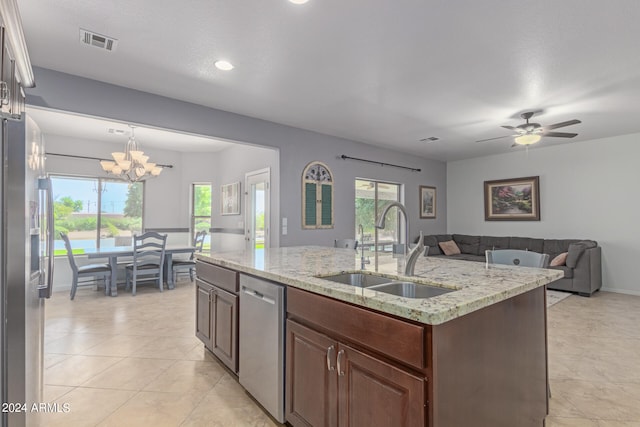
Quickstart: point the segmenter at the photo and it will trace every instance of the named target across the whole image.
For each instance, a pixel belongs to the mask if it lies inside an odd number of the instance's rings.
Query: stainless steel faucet
[[[361,257],[361,270],[364,270],[366,264],[370,264],[370,260],[369,259],[365,259],[364,252],[364,229],[362,224],[359,224],[358,229],[359,229],[360,237]]]
[[[405,276],[414,276],[415,265],[420,255],[423,251],[425,247],[423,240],[423,233],[424,232],[420,231],[417,245],[413,248],[407,257],[405,268]]]
[[[383,229],[385,228],[385,217],[388,212],[392,207],[396,207],[403,213],[405,222],[405,238],[404,255],[407,255],[407,251],[409,242],[409,231],[408,218],[407,214],[406,209],[401,203],[397,202],[393,202],[385,206],[377,221],[375,225],[376,228]]]

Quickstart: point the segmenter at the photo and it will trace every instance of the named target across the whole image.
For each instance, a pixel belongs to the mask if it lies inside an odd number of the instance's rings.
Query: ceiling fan
[[[571,120],[550,125],[544,127],[538,123],[530,123],[529,120],[534,114],[534,112],[523,112],[520,116],[527,122],[516,127],[510,126],[502,126],[503,128],[511,130],[516,134],[485,139],[476,141],[477,142],[483,142],[511,137],[515,137],[514,140],[515,144],[512,146],[523,145],[529,145],[539,142],[542,136],[551,137],[572,138],[578,135],[577,133],[557,132],[552,132],[551,130],[568,126],[581,123],[581,121],[576,119]]]

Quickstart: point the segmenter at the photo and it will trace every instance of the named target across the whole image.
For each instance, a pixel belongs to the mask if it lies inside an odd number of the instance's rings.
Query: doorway
[[[270,220],[270,168],[266,168],[259,170],[250,172],[245,175],[246,201],[246,214],[245,218],[246,230],[245,238],[246,242],[246,247],[247,251],[263,250],[270,247],[270,232],[269,228]]]
[[[386,225],[384,229],[375,229],[375,224],[381,210],[390,202],[401,202],[401,184],[365,179],[355,179],[355,225],[356,229],[354,234],[362,246],[374,258],[370,262],[377,269],[382,259],[389,263],[394,242],[400,242],[400,231],[401,219],[397,210],[392,210],[386,214]]]

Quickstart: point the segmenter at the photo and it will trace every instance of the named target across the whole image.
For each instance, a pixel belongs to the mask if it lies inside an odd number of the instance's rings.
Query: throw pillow
[[[444,253],[444,254],[448,256],[452,255],[459,254],[461,253],[459,248],[455,242],[455,241],[451,240],[450,241],[440,242],[438,244]]]
[[[557,256],[551,261],[549,265],[552,266],[562,266],[566,265],[566,261],[568,253],[569,252],[563,252]]]

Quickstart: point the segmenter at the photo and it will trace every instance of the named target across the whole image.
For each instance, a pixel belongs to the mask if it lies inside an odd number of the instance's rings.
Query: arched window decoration
[[[302,225],[304,229],[333,228],[333,185],[334,183],[332,174],[327,165],[323,163],[315,161],[308,164],[303,171],[302,180]]]

